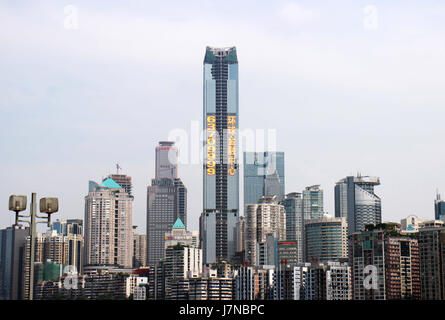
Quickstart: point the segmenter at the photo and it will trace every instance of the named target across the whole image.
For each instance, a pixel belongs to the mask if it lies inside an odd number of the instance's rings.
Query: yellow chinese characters
[[[236,171],[235,167],[236,147],[236,117],[234,116],[228,116],[228,148],[228,164],[229,162],[228,174],[234,176]]]

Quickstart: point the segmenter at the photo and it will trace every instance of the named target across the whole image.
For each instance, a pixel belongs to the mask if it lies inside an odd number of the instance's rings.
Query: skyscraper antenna
[[[117,174],[119,174],[119,170],[121,170],[122,169],[118,163],[116,163],[116,168]]]

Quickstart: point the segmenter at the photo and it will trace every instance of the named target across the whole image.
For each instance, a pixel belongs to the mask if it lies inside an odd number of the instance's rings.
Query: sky
[[[413,214],[423,218],[433,218],[436,190],[442,191],[445,198],[445,157],[444,139],[445,97],[445,3],[441,1],[248,1],[16,1],[0,1],[0,225],[1,229],[13,224],[13,213],[8,212],[8,195],[37,193],[37,197],[59,197],[60,211],[52,219],[83,218],[89,179],[98,181],[115,170],[116,163],[133,179],[134,201],[133,221],[140,232],[145,232],[146,216],[146,189],[154,175],[154,149],[159,141],[168,139],[175,130],[184,130],[192,136],[192,129],[202,122],[202,66],[206,46],[236,46],[239,64],[239,118],[241,130],[275,130],[277,150],[285,152],[286,192],[302,191],[306,186],[320,184],[324,192],[325,211],[334,214],[334,186],[338,180],[357,173],[380,177],[381,184],[375,190],[382,200],[382,220],[396,221]],[[196,163],[180,163],[179,175],[188,189],[188,229],[197,230],[202,204],[202,167]]]

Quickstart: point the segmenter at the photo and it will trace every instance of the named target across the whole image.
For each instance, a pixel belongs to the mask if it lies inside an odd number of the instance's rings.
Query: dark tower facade
[[[239,176],[238,151],[238,61],[235,47],[225,48],[215,48],[207,47],[204,62],[203,87],[204,91],[203,98],[203,122],[205,134],[204,149],[203,180],[203,212],[200,219],[200,240],[203,251],[205,263],[230,260],[235,252],[235,229],[239,211]]]

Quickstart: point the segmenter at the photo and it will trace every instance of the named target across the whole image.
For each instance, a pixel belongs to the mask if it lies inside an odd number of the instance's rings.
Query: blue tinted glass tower
[[[437,196],[435,202],[435,220],[445,220],[445,200],[442,200],[439,193]]]
[[[267,152],[244,152],[244,160],[243,164],[244,170],[244,205],[253,204],[257,204],[260,198],[263,196],[276,195],[278,201],[284,200],[285,190],[284,154],[284,152]]]
[[[225,48],[215,48],[207,47],[204,62],[203,89],[203,123],[205,135],[204,148],[203,179],[203,212],[200,219],[200,239],[205,264],[220,261],[230,261],[235,251],[235,227],[238,220],[239,204],[239,188],[238,139],[237,129],[239,128],[238,115],[238,61],[235,47]]]

